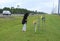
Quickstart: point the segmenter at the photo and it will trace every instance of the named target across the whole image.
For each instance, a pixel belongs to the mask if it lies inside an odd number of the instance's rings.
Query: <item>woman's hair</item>
[[[29,15],[29,13],[25,13],[24,16],[24,18],[27,18]]]
[[[29,16],[29,13],[25,13],[24,16]]]

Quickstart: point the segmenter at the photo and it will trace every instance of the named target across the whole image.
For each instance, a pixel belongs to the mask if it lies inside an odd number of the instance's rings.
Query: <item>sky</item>
[[[55,10],[55,12],[57,12],[58,4],[58,0],[0,0],[0,8],[9,7],[13,7],[17,8],[17,5],[19,5],[19,8],[25,8],[29,10],[35,11],[36,10],[42,12],[51,13],[53,9],[54,10]],[[55,9],[54,9],[54,8],[55,8]]]

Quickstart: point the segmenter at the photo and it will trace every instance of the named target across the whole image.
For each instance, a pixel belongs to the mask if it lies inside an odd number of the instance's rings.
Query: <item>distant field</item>
[[[27,30],[26,32],[22,32],[22,26],[24,25],[21,24],[22,18],[22,16],[9,17],[5,18],[0,18],[0,41],[60,41],[60,16],[56,15],[45,15],[46,17],[46,21],[45,25],[43,24],[42,26],[42,22],[40,18],[40,31],[39,31],[37,26],[37,30],[38,31],[34,32],[34,27],[32,23],[33,23],[33,20],[37,20],[38,16],[36,15],[34,16],[30,16],[28,17]]]

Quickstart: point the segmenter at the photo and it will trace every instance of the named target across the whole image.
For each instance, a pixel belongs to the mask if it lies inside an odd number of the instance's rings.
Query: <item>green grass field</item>
[[[46,15],[46,21],[45,25],[43,24],[42,26],[42,22],[40,18],[40,29],[39,31],[37,26],[37,30],[38,31],[34,32],[34,27],[32,23],[33,23],[33,20],[37,20],[38,17],[36,16],[29,16],[28,18],[27,27],[27,31],[26,32],[22,32],[22,26],[24,25],[21,24],[22,18],[22,16],[19,17],[19,16],[8,18],[0,18],[0,41],[60,41],[60,16],[56,15]]]

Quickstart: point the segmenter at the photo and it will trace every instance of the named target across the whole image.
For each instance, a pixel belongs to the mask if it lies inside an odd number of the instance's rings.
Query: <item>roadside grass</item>
[[[23,17],[22,16],[18,16],[10,18],[0,18],[0,41],[60,41],[60,16],[56,15],[44,15],[46,16],[46,20],[45,24],[42,24],[42,20],[40,18],[40,29],[39,31],[37,26],[37,31],[35,33],[34,30],[33,21],[36,20],[38,20],[38,16],[29,16],[28,18],[27,27],[27,31],[26,32],[22,32],[22,29],[23,25],[21,23]],[[37,23],[38,23],[38,22],[37,21]]]

